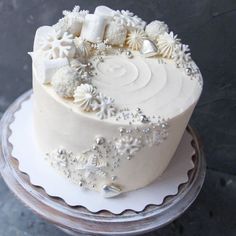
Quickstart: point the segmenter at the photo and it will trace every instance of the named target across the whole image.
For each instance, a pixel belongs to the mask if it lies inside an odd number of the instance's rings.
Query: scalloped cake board
[[[16,158],[19,162],[19,167],[20,171],[27,173],[30,179],[31,185],[41,186],[49,196],[61,197],[69,206],[83,206],[92,212],[97,212],[101,210],[107,210],[115,214],[119,214],[125,210],[130,209],[137,211],[142,211],[148,204],[160,205],[166,196],[177,194],[179,185],[188,181],[188,171],[194,167],[192,160],[192,156],[195,152],[191,144],[192,138],[188,132],[185,132],[178,148],[171,162],[166,170],[161,177],[148,186],[138,190],[122,194],[117,197],[108,199],[103,198],[99,193],[82,189],[57,173],[45,160],[45,155],[38,149],[36,141],[34,137],[32,117],[32,96],[30,99],[23,102],[21,107],[15,114],[15,118],[10,127],[12,134],[9,138],[9,142],[13,145],[12,156]]]

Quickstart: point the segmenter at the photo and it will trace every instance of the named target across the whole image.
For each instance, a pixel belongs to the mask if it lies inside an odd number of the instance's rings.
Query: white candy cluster
[[[35,62],[35,66],[40,66],[41,75],[40,80],[45,84],[51,84],[58,95],[64,98],[74,98],[74,101],[82,111],[89,112],[95,112],[100,119],[108,118],[116,114],[116,110],[113,99],[108,97],[96,91],[92,84],[92,78],[96,73],[90,60],[92,58],[102,63],[104,55],[125,51],[128,58],[132,59],[133,55],[132,51],[126,51],[125,46],[131,50],[138,50],[143,57],[152,57],[157,59],[164,58],[173,60],[178,68],[182,69],[188,76],[200,80],[201,75],[198,69],[193,63],[188,45],[181,44],[180,39],[173,32],[169,32],[168,26],[163,21],[155,20],[147,25],[143,20],[130,11],[121,10],[116,11],[104,6],[98,6],[92,15],[88,11],[80,10],[80,6],[75,6],[72,11],[63,11],[64,17],[56,24],[52,27],[42,27],[37,31],[34,48],[35,52],[31,54]]]

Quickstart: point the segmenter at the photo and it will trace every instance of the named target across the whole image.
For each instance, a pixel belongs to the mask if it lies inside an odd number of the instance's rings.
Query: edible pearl
[[[120,133],[124,133],[125,132],[125,128],[120,128],[119,131]]]
[[[98,145],[101,145],[105,143],[105,138],[103,137],[97,137],[96,140],[95,140]]]
[[[149,121],[149,120],[145,115],[141,115],[141,117],[140,118],[142,123],[148,123]]]
[[[117,176],[112,176],[112,181],[115,181],[117,178]]]
[[[192,72],[191,68],[186,68],[186,70],[185,70],[187,75],[190,76]]]
[[[93,64],[90,62],[88,62],[87,65],[87,67],[92,67]]]
[[[133,56],[132,52],[131,51],[127,51],[126,54],[126,55],[128,58],[132,58]]]

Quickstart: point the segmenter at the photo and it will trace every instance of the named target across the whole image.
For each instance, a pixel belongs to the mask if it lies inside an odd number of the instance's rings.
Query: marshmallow
[[[101,15],[89,14],[87,15],[86,15],[84,23],[82,28],[81,35],[82,38],[93,43],[95,43],[99,40],[103,40],[105,28],[107,23],[106,19],[107,18]]]

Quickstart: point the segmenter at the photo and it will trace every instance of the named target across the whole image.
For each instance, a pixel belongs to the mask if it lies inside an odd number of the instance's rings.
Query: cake
[[[72,11],[67,10],[63,11],[63,17],[54,26],[43,26],[37,29],[35,36],[33,50],[30,54],[32,58],[33,78],[33,115],[35,139],[42,155],[51,167],[78,187],[101,193],[105,197],[113,197],[122,193],[142,188],[148,185],[162,175],[172,158],[179,144],[202,90],[203,83],[201,74],[196,64],[192,59],[188,45],[183,44],[176,34],[174,34],[164,22],[157,20],[147,23],[130,11],[120,10],[113,10],[105,6],[98,6],[92,14],[76,5]]]

